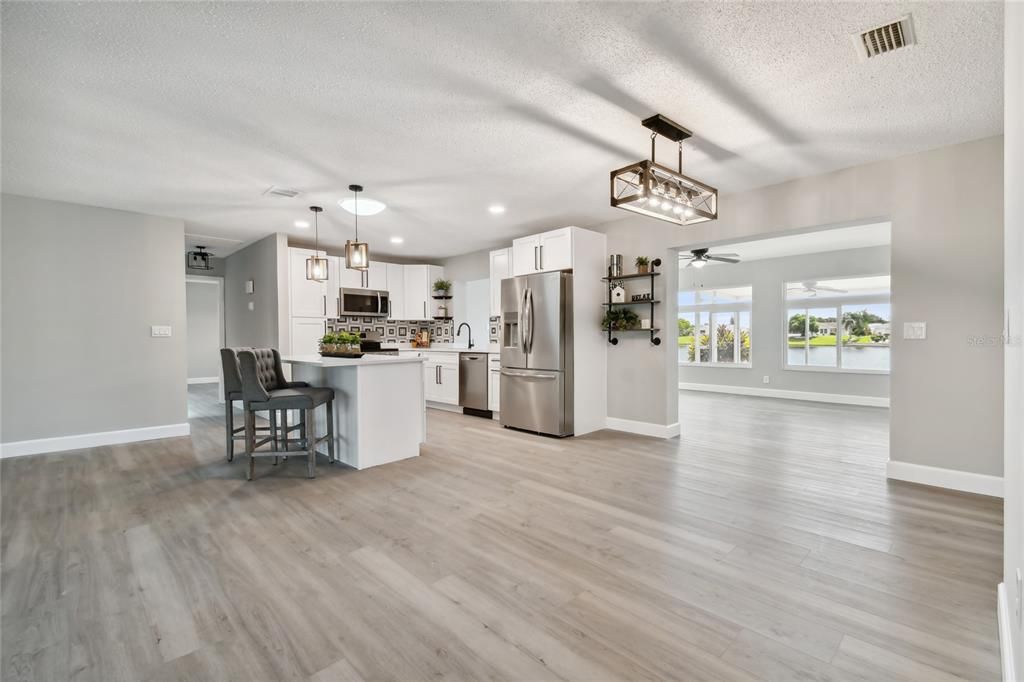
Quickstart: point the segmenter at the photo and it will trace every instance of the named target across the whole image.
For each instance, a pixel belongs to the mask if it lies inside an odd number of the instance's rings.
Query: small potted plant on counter
[[[439,297],[442,296],[450,296],[450,292],[452,287],[452,282],[449,280],[441,278],[443,279],[438,279],[434,282],[433,287],[434,295]]]
[[[635,259],[635,263],[637,270],[637,274],[647,274],[649,270],[649,266],[650,262],[648,257],[643,256],[639,256]]]
[[[360,338],[358,334],[347,332],[329,332],[322,337],[320,344],[320,354],[323,356],[346,357],[361,357],[360,346]]]

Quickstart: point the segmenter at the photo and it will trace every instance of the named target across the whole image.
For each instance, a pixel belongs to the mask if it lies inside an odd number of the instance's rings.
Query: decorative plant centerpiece
[[[649,268],[650,262],[648,257],[643,256],[639,256],[635,259],[635,263],[637,270],[637,274],[646,274],[649,272]]]
[[[641,323],[639,315],[634,311],[624,308],[611,308],[606,312],[602,321],[602,329],[606,331],[610,328],[613,331],[622,331],[640,328]]]
[[[435,281],[433,285],[434,296],[449,296],[452,286],[452,281],[442,278]]]
[[[320,354],[323,356],[346,357],[361,357],[360,346],[360,338],[358,334],[349,332],[330,332],[321,337],[320,348]]]

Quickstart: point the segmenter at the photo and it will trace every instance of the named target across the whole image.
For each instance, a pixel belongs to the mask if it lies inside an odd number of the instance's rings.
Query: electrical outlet
[[[770,382],[770,376],[768,375],[764,375],[763,378],[763,383],[765,384],[769,384]]]
[[[172,327],[168,325],[152,325],[151,328],[151,337],[172,337]]]

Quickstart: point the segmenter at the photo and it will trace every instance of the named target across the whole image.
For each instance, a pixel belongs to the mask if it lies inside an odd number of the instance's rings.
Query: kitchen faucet
[[[474,345],[472,339],[472,332],[471,328],[469,324],[464,322],[459,325],[456,334],[457,337],[461,335],[461,330],[464,325],[468,331],[468,348],[471,349]]]

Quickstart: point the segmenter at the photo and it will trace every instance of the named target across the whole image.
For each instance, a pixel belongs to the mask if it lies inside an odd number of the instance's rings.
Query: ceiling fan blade
[[[733,253],[717,253],[712,255],[714,255],[714,256],[730,258],[740,258],[739,254]]]
[[[848,293],[847,290],[842,290],[842,289],[825,286],[818,286],[814,288],[818,291],[826,291],[840,293]]]
[[[706,257],[709,260],[722,262],[727,263],[735,264],[740,262],[738,258],[733,258],[715,255],[710,255]]]
[[[693,261],[691,258],[690,262],[687,263],[685,267],[689,268],[693,266]]]

